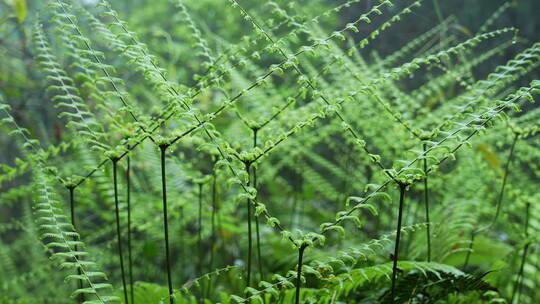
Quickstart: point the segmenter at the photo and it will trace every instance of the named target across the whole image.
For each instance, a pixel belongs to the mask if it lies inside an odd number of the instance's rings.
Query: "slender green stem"
[[[513,158],[513,156],[515,148],[518,138],[519,134],[515,134],[511,147],[507,161],[505,165],[502,184],[499,194],[497,202],[497,206],[496,213],[494,217],[490,226],[497,220],[500,213],[501,208],[505,189],[509,172],[510,165]]]
[[[132,246],[131,215],[131,201],[130,196],[131,198],[130,191],[131,193],[130,176],[131,164],[129,154],[126,159],[127,163],[126,172],[126,194],[127,210],[128,232],[128,268],[129,274],[130,292],[130,296],[131,304],[135,304],[134,297],[133,274],[132,251]]]
[[[401,233],[402,220],[404,203],[405,192],[407,185],[403,183],[399,183],[400,191],[400,197],[399,204],[398,219],[396,232],[395,247],[393,257],[392,280],[391,293],[391,297],[393,303],[394,300],[394,294],[395,286],[397,275],[397,264],[398,260],[399,248]]]
[[[292,207],[292,211],[290,217],[290,225],[293,229],[297,225],[296,221],[298,212],[298,193],[297,191],[293,191],[292,195],[293,197]]]
[[[433,0],[433,3],[435,11],[440,23],[444,23],[444,18],[440,9],[440,7],[438,1],[439,0]]]
[[[163,216],[165,244],[166,264],[167,278],[169,294],[169,302],[170,304],[174,303],[173,296],[173,291],[171,275],[170,258],[169,240],[168,225],[167,202],[166,176],[166,165],[165,161],[166,151],[168,145],[160,145],[161,155],[161,166],[162,188]]]
[[[120,223],[119,201],[118,194],[117,165],[118,159],[112,159],[113,169],[114,198],[115,202],[116,227],[117,233],[118,253],[120,261],[121,275],[122,277],[123,291],[125,303],[128,303],[128,298],[126,281],[124,265],[123,256],[122,243]]]
[[[533,290],[538,290],[538,282],[540,282],[540,277],[539,279],[540,273],[540,271],[536,271],[533,279],[534,285]],[[540,269],[540,257],[538,256],[540,251],[540,250],[537,249],[539,248],[537,245],[536,250],[536,254],[537,254],[535,266],[536,269]]]
[[[255,217],[256,233],[256,241],[257,251],[258,267],[260,277],[260,281],[264,281],[264,275],[262,266],[261,251],[260,238],[259,221],[259,217],[257,216]],[[256,166],[253,166],[252,170],[253,180],[253,186],[256,190],[257,188],[257,170]],[[257,147],[257,133],[258,129],[252,129],[253,131],[253,148]]]
[[[70,201],[70,205],[71,223],[75,230],[76,230],[75,216],[75,206],[74,193],[75,187],[71,185],[67,187],[69,191]],[[78,303],[82,303],[85,301],[84,298],[84,294],[80,294],[77,298]],[[78,288],[81,289],[83,288],[83,284],[82,280],[78,280]],[[82,275],[82,271],[79,267],[77,270],[78,275]],[[78,252],[78,247],[76,244],[74,248],[76,252],[77,250]]]
[[[281,288],[279,294],[277,301],[277,303],[282,304],[285,296],[285,293]]]
[[[214,262],[216,235],[216,225],[217,199],[217,179],[215,169],[212,174],[212,203],[211,226],[211,244],[210,253],[209,272],[212,271]],[[208,285],[207,289],[206,298],[208,298],[211,293],[212,283],[213,279],[210,279]]]
[[[520,270],[514,286],[514,288],[510,302],[510,304],[514,304],[514,299],[517,293],[517,299],[516,303],[520,303],[519,298],[520,298],[522,283],[523,283],[524,267],[526,260],[528,252],[529,247],[530,243],[527,243],[524,248],[523,253],[521,260]]]
[[[476,235],[476,233],[477,232],[473,231],[471,233],[469,245],[466,255],[464,263],[462,267],[463,269],[467,268],[469,263],[471,254],[473,250],[474,243]]]
[[[198,246],[199,252],[198,271],[198,275],[202,274],[203,255],[202,236],[202,194],[203,184],[199,182],[198,187]]]
[[[251,207],[251,200],[248,198],[246,201],[247,212],[248,228],[248,247],[247,268],[246,283],[246,287],[250,287],[251,279],[251,275],[252,253],[252,223],[251,212],[252,214]],[[245,169],[249,176],[250,170],[250,163],[245,163]],[[247,187],[248,186],[249,188],[250,184],[251,178],[248,177]]]
[[[300,302],[301,287],[302,279],[301,281],[302,274],[303,258],[304,252],[307,247],[307,245],[303,244],[299,247],[298,256],[297,277],[296,287],[295,298],[295,304],[299,304]]]
[[[178,260],[180,265],[180,269],[178,271],[178,276],[180,280],[184,280],[185,274],[184,270],[186,269],[186,262],[184,258],[182,258],[186,256],[185,248],[186,247],[182,246],[179,249],[179,256]],[[179,235],[179,244],[183,244],[185,243],[184,230],[185,229],[182,215],[184,214],[184,210],[183,206],[179,206],[179,212],[180,216],[178,220],[178,224],[180,228]]]
[[[442,46],[446,38],[447,27],[445,22],[444,21],[444,17],[440,8],[440,6],[438,2],[438,0],[433,0],[433,4],[436,15],[440,24],[444,26],[443,27],[440,36],[441,36],[440,41],[441,46]]]
[[[509,303],[512,304],[514,303],[514,299],[517,293],[517,303],[519,303],[519,299],[521,290],[522,282],[523,282],[524,266],[526,261],[528,250],[530,244],[528,241],[524,247],[520,265],[520,269],[514,285],[512,295]],[[528,235],[529,215],[530,203],[527,202],[526,206],[525,223],[525,236],[527,239]]]
[[[202,268],[203,263],[204,259],[204,252],[202,242],[202,228],[203,230],[202,223],[202,195],[203,185],[202,183],[198,183],[198,232],[197,230],[198,236],[198,244],[199,256],[198,260],[197,271],[198,275],[201,275],[203,271]],[[199,300],[199,303],[203,303],[204,299],[204,292],[205,288],[204,286],[205,282],[201,282],[201,286],[200,290],[203,291]]]
[[[427,261],[430,262],[431,260],[431,247],[430,228],[430,224],[429,201],[429,195],[427,168],[427,158],[424,158],[423,163],[423,169],[426,175],[425,174],[424,183],[424,194],[425,212],[426,228],[427,250]],[[426,149],[427,147],[426,143],[423,143],[423,150],[424,154],[426,153]]]
[[[301,173],[302,169],[301,167],[297,172],[296,170],[295,178],[295,182],[293,187],[294,189],[292,196],[293,196],[293,203],[290,221],[291,223],[291,227],[296,227],[300,226],[299,215],[300,211],[299,210],[299,193],[302,193],[303,183],[303,178]],[[299,161],[299,159],[297,159],[297,164]]]
[[[464,264],[464,268],[468,266],[469,260],[473,249],[474,243],[475,238],[477,234],[488,229],[493,225],[494,225],[497,220],[500,213],[506,185],[510,167],[511,162],[513,158],[515,147],[519,137],[519,134],[514,134],[514,136],[510,150],[509,155],[506,162],[503,174],[503,179],[497,200],[497,205],[496,212],[493,218],[489,224],[476,230],[471,232],[471,241],[469,244],[469,249],[467,252]]]
[[[261,254],[260,238],[259,225],[259,218],[257,215],[255,218],[256,238],[257,254],[258,264],[258,268],[261,282],[263,280],[264,276],[263,272]]]

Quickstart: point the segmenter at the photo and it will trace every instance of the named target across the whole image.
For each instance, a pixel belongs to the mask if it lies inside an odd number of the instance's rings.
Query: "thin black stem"
[[[69,190],[70,202],[71,223],[76,232],[75,215],[75,206],[74,193],[75,187],[73,186],[69,186],[68,189]],[[77,299],[78,303],[82,303],[85,301],[84,298],[84,294],[81,293]],[[81,289],[83,288],[83,284],[82,280],[78,280],[78,288]],[[80,268],[79,269],[78,267],[77,272],[79,276],[82,275],[82,272]],[[75,251],[78,251],[78,247],[76,244],[74,247]]]
[[[264,281],[264,275],[262,266],[261,251],[260,239],[259,220],[259,216],[255,216],[256,234],[256,238],[257,254],[259,273],[260,277],[260,281]],[[256,166],[253,166],[252,170],[253,180],[253,186],[256,190],[257,188],[257,170]],[[253,131],[253,148],[257,147],[257,133],[258,129],[252,129]]]
[[[430,226],[429,199],[429,195],[427,168],[427,158],[424,158],[423,163],[423,168],[425,173],[424,184],[424,192],[425,212],[426,228],[427,250],[427,261],[430,262],[431,260],[431,245],[430,230]],[[424,144],[423,142],[423,148],[425,154],[425,152],[427,147],[425,142]]]
[[[404,203],[405,192],[407,185],[403,183],[399,183],[400,191],[399,209],[398,214],[398,220],[396,232],[395,248],[394,250],[393,259],[392,278],[391,295],[392,303],[394,300],[394,294],[395,286],[397,275],[397,264],[398,260],[399,248],[401,233],[402,219]]]
[[[246,287],[250,287],[251,279],[251,275],[252,253],[252,233],[251,204],[251,200],[248,198],[246,201],[247,212],[248,228],[248,247],[247,268],[246,283]],[[245,169],[249,176],[250,171],[250,163],[245,163]],[[250,185],[250,177],[249,177],[248,178],[247,187],[251,186]]]
[[[169,302],[170,304],[174,303],[173,296],[173,291],[171,275],[170,258],[169,240],[168,225],[167,202],[166,176],[166,167],[165,162],[166,150],[169,145],[160,145],[161,155],[162,194],[164,226],[165,247],[166,261],[167,278],[169,293]]]
[[[302,244],[299,249],[298,253],[297,280],[296,285],[295,304],[299,304],[300,302],[301,287],[302,279],[301,281],[302,274],[303,258],[304,252],[307,247],[307,245]]]
[[[71,219],[71,223],[75,230],[76,230],[75,217],[75,212],[74,193],[74,187],[70,186],[71,187],[68,187],[70,198],[70,209]]]
[[[131,198],[130,191],[130,173],[131,167],[130,158],[131,157],[127,156],[126,161],[127,161],[126,176],[126,194],[127,210],[128,232],[128,269],[129,273],[130,293],[130,298],[131,302],[130,303],[134,304],[133,276],[132,253],[132,246],[131,239],[132,235],[131,228],[131,201],[130,196]]]
[[[520,265],[520,269],[514,285],[512,295],[510,300],[510,304],[514,304],[514,299],[517,293],[517,303],[519,303],[519,299],[521,290],[521,286],[523,281],[524,265],[526,261],[528,250],[530,244],[527,240],[526,246],[525,244]],[[527,203],[526,206],[525,229],[524,227],[525,232],[525,236],[527,239],[528,235],[529,215],[530,204],[531,203]]]
[[[125,274],[123,256],[122,243],[120,223],[119,201],[118,196],[118,190],[117,169],[117,165],[118,159],[112,159],[113,169],[114,198],[115,202],[116,227],[117,233],[118,253],[120,261],[121,275],[122,277],[123,291],[125,303],[128,303],[128,298]]]

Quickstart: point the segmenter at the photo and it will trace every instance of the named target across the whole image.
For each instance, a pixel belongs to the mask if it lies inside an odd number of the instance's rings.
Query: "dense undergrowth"
[[[444,19],[436,1],[349,1],[222,0],[134,2],[118,12],[107,2],[52,0],[27,6],[26,1],[9,1],[1,6],[9,12],[0,24],[0,101],[2,161],[0,179],[0,303],[518,303],[539,303],[539,200],[540,152],[538,144],[540,81],[535,79],[540,63],[540,45],[501,20],[526,1],[509,1],[493,8],[480,28],[466,28],[455,15]],[[392,50],[377,51],[388,32],[399,33],[427,12],[440,18],[404,44],[390,41]]]

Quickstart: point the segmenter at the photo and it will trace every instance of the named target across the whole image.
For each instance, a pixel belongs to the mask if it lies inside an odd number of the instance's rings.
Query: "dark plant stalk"
[[[260,281],[263,281],[264,277],[264,275],[262,265],[261,253],[259,225],[259,217],[257,216],[255,217],[256,233],[256,240],[258,264],[260,279]],[[253,180],[253,186],[256,190],[257,188],[257,171],[256,166],[253,166],[252,170]],[[258,129],[253,129],[253,148],[257,147],[257,133]]]
[[[163,208],[164,228],[165,246],[167,278],[169,294],[169,302],[170,304],[174,303],[173,296],[173,291],[171,275],[170,258],[169,240],[168,225],[167,202],[166,178],[166,174],[165,153],[168,145],[160,145],[161,155],[161,164],[162,186],[162,196]]]
[[[515,148],[517,141],[519,137],[519,134],[514,134],[514,138],[510,150],[509,155],[506,162],[503,175],[503,179],[500,191],[497,200],[497,207],[496,212],[491,222],[486,226],[480,228],[476,230],[471,233],[471,239],[463,267],[465,269],[468,265],[471,253],[473,249],[475,237],[479,233],[490,228],[497,220],[500,213],[501,208],[508,176],[511,162],[512,161]]]
[[[298,263],[297,276],[296,289],[295,300],[295,304],[299,304],[300,303],[301,285],[301,279],[303,262],[303,258],[304,252],[307,247],[307,245],[303,244],[299,247],[298,256]]]
[[[520,265],[520,269],[514,285],[512,295],[509,303],[512,304],[514,303],[514,299],[517,293],[517,303],[519,303],[519,299],[521,291],[521,288],[523,280],[524,266],[527,257],[528,249],[530,244],[527,240],[527,242],[524,247]],[[529,215],[530,203],[527,202],[526,207],[525,226],[524,231],[525,229],[525,236],[527,239],[528,235]]]
[[[430,230],[430,226],[429,199],[428,191],[429,191],[428,185],[427,164],[427,158],[424,158],[423,163],[423,169],[426,175],[425,174],[424,181],[424,191],[425,213],[425,219],[427,224],[426,228],[427,250],[427,262],[431,262],[431,245]],[[425,142],[423,145],[423,151],[425,155],[426,151],[427,146]]]
[[[395,247],[393,257],[392,280],[391,293],[391,297],[393,303],[394,300],[394,294],[395,286],[397,275],[397,264],[398,260],[399,248],[401,233],[402,220],[404,203],[405,191],[408,184],[400,183],[399,182],[400,192],[399,208],[398,215],[398,220],[396,232]]]
[[[129,154],[126,158],[127,163],[126,174],[126,194],[127,210],[128,232],[128,268],[129,274],[130,292],[130,296],[131,304],[134,304],[133,275],[132,252],[132,246],[131,239],[132,235],[131,228],[131,215],[130,182],[130,170],[131,164]]]
[[[68,187],[70,199],[70,205],[71,223],[75,230],[76,230],[75,217],[75,207],[74,194],[75,186],[71,185],[68,186]],[[85,301],[83,292],[77,298],[78,303],[82,303]],[[83,282],[80,280],[78,280],[78,288],[81,289],[83,288]],[[79,269],[78,267],[77,272],[79,276],[82,275],[82,272],[80,268]],[[74,248],[76,252],[77,250],[78,252],[78,247],[76,244]]]
[[[76,188],[71,185],[67,187],[69,191],[70,203],[70,208],[71,222],[72,226],[76,229],[75,220],[75,210],[74,193],[74,189]]]
[[[124,266],[121,234],[119,205],[118,192],[117,168],[118,158],[112,159],[113,169],[113,179],[114,191],[115,209],[117,234],[118,252],[120,263],[121,273],[122,277],[123,291],[125,303],[128,303],[128,298],[126,280]]]
[[[248,228],[248,247],[247,268],[246,283],[246,287],[250,287],[251,278],[251,274],[252,252],[252,233],[251,204],[251,200],[248,198],[246,201],[247,212]],[[249,177],[250,169],[250,165],[252,165],[249,162],[245,163],[245,169],[248,174],[248,180],[247,185],[249,188],[251,178]]]

